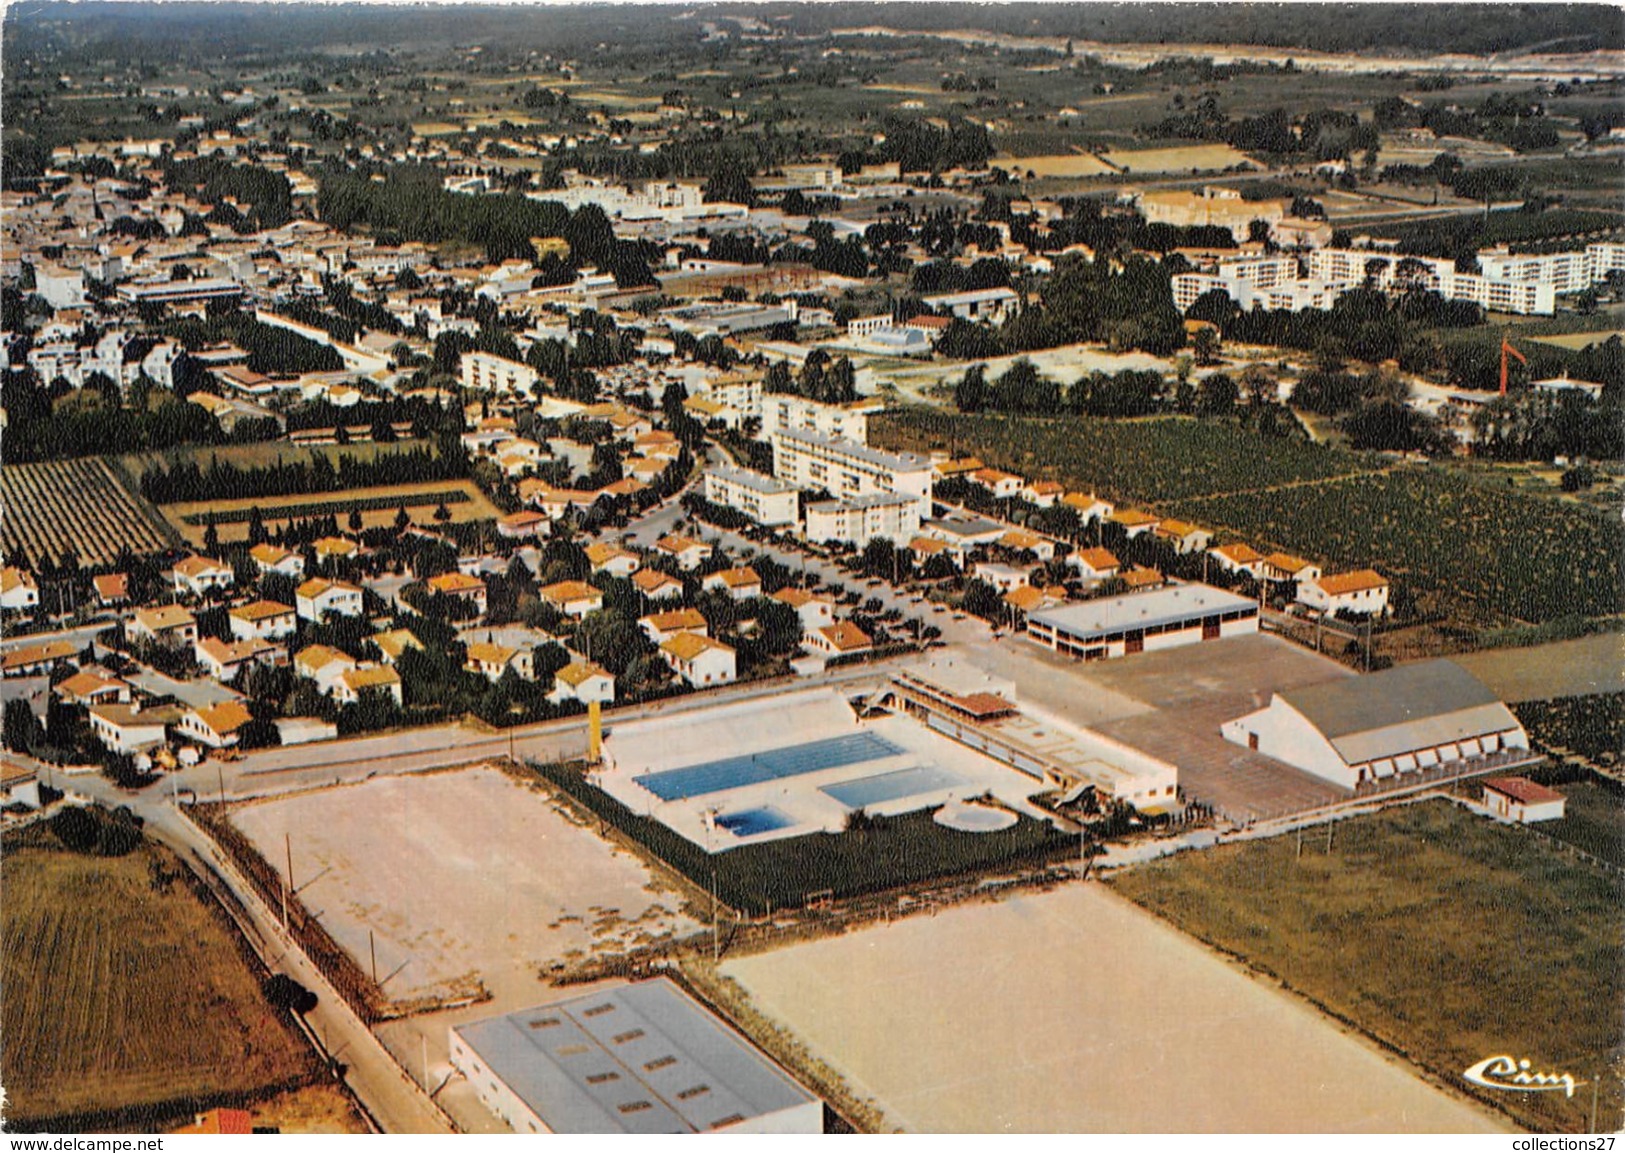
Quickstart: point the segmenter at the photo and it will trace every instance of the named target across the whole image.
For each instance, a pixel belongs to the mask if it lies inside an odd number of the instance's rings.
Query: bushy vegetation
[[[1516,703],[1511,707],[1533,737],[1544,746],[1565,748],[1584,758],[1593,759],[1609,754],[1617,757],[1625,752],[1625,694],[1604,693],[1593,695]]]
[[[238,499],[330,492],[387,485],[412,484],[460,479],[467,475],[467,457],[453,441],[454,452],[439,452],[423,447],[395,452],[380,452],[366,459],[343,453],[336,464],[325,453],[260,467],[244,467],[212,458],[206,469],[193,460],[177,461],[167,466],[157,465],[144,472],[140,481],[142,495],[157,504],[223,499]]]

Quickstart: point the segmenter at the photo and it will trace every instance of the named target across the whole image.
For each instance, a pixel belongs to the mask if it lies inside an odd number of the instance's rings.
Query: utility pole
[[[219,790],[220,803],[223,807],[225,803],[225,798],[223,782],[223,771],[220,762],[216,761],[217,773],[217,782]]]
[[[711,897],[713,929],[713,965],[717,964],[720,959],[720,927],[718,913],[717,882],[715,867],[712,871]]]
[[[371,965],[372,979],[376,987],[378,980],[377,973],[375,935],[373,930],[369,928],[369,948],[371,960]]]
[[[285,832],[285,845],[287,868],[286,874],[282,888],[282,917],[283,927],[285,931],[289,929],[288,912],[288,900],[292,885],[291,835]]]

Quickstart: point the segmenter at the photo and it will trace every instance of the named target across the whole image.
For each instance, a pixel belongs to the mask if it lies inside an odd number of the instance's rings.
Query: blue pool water
[[[822,791],[850,809],[858,809],[892,800],[931,792],[961,785],[965,783],[953,773],[935,766],[917,766],[900,770],[823,786]]]
[[[770,805],[721,815],[715,819],[716,825],[741,838],[791,826],[795,823],[788,815]]]
[[[872,732],[858,732],[841,736],[749,755],[738,756],[635,777],[636,782],[662,800],[677,800],[897,755],[904,750],[892,742]]]

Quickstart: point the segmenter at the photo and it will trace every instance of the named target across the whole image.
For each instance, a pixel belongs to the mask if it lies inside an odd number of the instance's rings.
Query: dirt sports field
[[[8,1123],[19,1124],[81,1112],[139,1108],[199,1095],[248,1092],[301,1082],[311,1071],[311,1055],[264,1001],[257,979],[220,916],[192,893],[174,856],[150,843],[123,857],[106,858],[69,852],[40,827],[5,843],[1,967],[4,1044],[0,1057]]]
[[[278,510],[293,510],[297,516],[317,515],[312,506],[323,506],[320,515],[335,514],[344,526],[352,503],[365,501],[382,506],[363,511],[363,525],[368,528],[393,524],[402,504],[416,524],[431,525],[434,512],[446,493],[462,493],[465,499],[446,502],[453,523],[497,518],[501,513],[470,480],[452,480],[403,485],[373,487],[335,492],[227,500],[173,503],[162,506],[163,517],[191,546],[200,547],[207,529],[206,516],[211,513],[227,519],[217,522],[217,532],[222,543],[247,539],[249,521],[237,518],[257,506],[267,527],[273,527],[289,516],[278,516]]]
[[[54,561],[71,547],[85,564],[100,565],[116,561],[123,547],[137,555],[169,548],[173,540],[172,531],[154,507],[127,489],[104,459],[93,457],[51,462],[7,465],[0,473],[1,540],[6,553],[19,548],[36,567],[46,554]]]
[[[547,798],[491,768],[378,779],[354,786],[323,790],[246,806],[231,820],[280,872],[285,866],[284,834],[291,834],[294,882],[304,902],[365,973],[370,970],[369,929],[376,940],[378,972],[386,995],[395,1001],[454,995],[480,985],[499,998],[514,989],[535,993],[539,967],[597,950],[615,951],[696,925],[677,913],[677,894],[652,890],[652,876],[641,862],[570,822]]]
[[[857,1095],[871,1097],[896,1128],[930,1132],[1492,1132],[1502,1129],[1496,1119],[1432,1086],[1303,1004],[1248,976],[1204,947],[1100,886],[1074,884],[1046,894],[971,906],[726,963],[722,972],[740,982],[760,1011],[786,1025],[820,1058],[839,1070]]]

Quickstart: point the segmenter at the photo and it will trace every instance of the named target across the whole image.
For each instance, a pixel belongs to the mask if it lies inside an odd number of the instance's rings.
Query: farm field
[[[1253,841],[1178,855],[1114,875],[1110,886],[1198,938],[1234,955],[1406,1055],[1448,1084],[1469,1090],[1460,1072],[1490,1055],[1510,1053],[1587,1081],[1600,1078],[1599,1119],[1612,1130],[1622,1104],[1618,1069],[1606,1070],[1618,1057],[1617,1005],[1625,994],[1625,974],[1618,961],[1619,913],[1625,882],[1562,855],[1528,830],[1491,822],[1443,801],[1431,801],[1337,822],[1329,853],[1323,837],[1305,835],[1301,857],[1293,836]],[[1537,1131],[1583,1132],[1589,1124],[1590,1089],[1574,1095],[1477,1092]]]
[[[161,507],[163,517],[193,547],[201,546],[210,514],[214,515],[221,542],[247,539],[250,511],[258,506],[267,527],[282,521],[304,517],[334,515],[343,518],[351,509],[361,505],[364,528],[392,525],[402,504],[415,523],[431,526],[436,507],[445,500],[453,523],[493,519],[502,515],[471,480],[451,480],[392,486],[379,486],[326,494],[300,494],[232,500],[173,503]]]
[[[1175,418],[1111,421],[1086,418],[1028,419],[909,410],[889,414],[871,424],[877,444],[921,452],[939,448],[982,457],[987,463],[1032,477],[1052,479],[1120,501],[1154,504],[1233,492],[1249,492],[1275,485],[1339,477],[1378,467],[1360,455],[1310,444],[1267,441],[1235,425]]]
[[[1625,796],[1594,780],[1558,783],[1552,786],[1566,797],[1564,818],[1540,825],[1540,831],[1576,847],[1625,870]]]
[[[178,538],[152,505],[126,487],[106,460],[94,456],[60,461],[7,465],[0,473],[0,512],[3,516],[4,551],[21,550],[35,567],[48,554],[54,561],[71,547],[85,565],[114,563],[124,548],[135,554],[158,552],[173,546]]]
[[[1590,694],[1625,694],[1625,635],[1613,631],[1533,646],[1491,649],[1452,658],[1490,687],[1505,702],[1538,702],[1557,697],[1573,700],[1605,701],[1610,698]],[[1615,696],[1615,709],[1625,696]]]
[[[195,464],[204,469],[213,461],[246,469],[268,467],[287,462],[308,461],[323,455],[336,466],[345,455],[358,461],[372,461],[382,454],[406,453],[416,449],[434,449],[436,441],[430,439],[404,438],[396,442],[384,444],[364,441],[341,445],[297,445],[281,440],[232,445],[206,445],[124,454],[113,459],[116,468],[136,482],[147,469],[158,467],[172,468],[178,464]]]
[[[311,1055],[262,998],[258,981],[221,918],[192,893],[173,854],[150,843],[125,856],[106,858],[73,853],[59,846],[42,827],[7,842],[0,961],[5,990],[3,1066],[8,1124],[18,1126],[86,1111],[137,1110],[212,1094],[243,1093],[298,1086],[312,1071]]]
[[[1072,884],[1048,893],[956,908],[723,963],[720,973],[738,984],[756,1011],[780,1023],[882,1113],[885,1127],[925,1132],[1489,1132],[1500,1127],[1492,1116],[1423,1082],[1412,1071],[1345,1032],[1308,1006],[1271,988],[1098,884]]]
[[[1582,350],[1596,344],[1602,344],[1616,337],[1625,338],[1625,330],[1611,329],[1606,330],[1547,336],[1531,336],[1527,338],[1532,341],[1572,351]]]
[[[454,772],[376,779],[360,784],[251,804],[232,812],[231,821],[269,862],[281,862],[285,835],[290,835],[295,881],[307,908],[323,910],[322,925],[364,972],[370,971],[369,932],[374,936],[384,995],[397,1002],[460,995],[478,984],[498,998],[537,997],[540,968],[690,930],[697,925],[676,911],[680,897],[656,889],[654,877],[642,862],[577,826],[542,795],[487,767]]]
[[[1233,529],[1261,549],[1278,548],[1323,560],[1341,568],[1371,566],[1417,590],[1430,592],[1473,617],[1502,617],[1535,624],[1571,615],[1604,616],[1620,613],[1625,540],[1618,518],[1584,508],[1486,486],[1437,467],[1344,478],[1290,489],[1188,500],[1178,508],[1197,523]]]
[[[1107,159],[1125,174],[1185,173],[1193,170],[1220,171],[1240,165],[1255,168],[1264,167],[1249,156],[1227,144],[1202,144],[1189,146],[1128,150],[1114,150],[1106,154]]]
[[[1052,177],[1069,178],[1115,175],[1117,170],[1092,154],[1051,154],[1047,155],[996,159],[990,162],[990,166],[1000,168],[1012,173],[1032,173],[1039,179]]]

